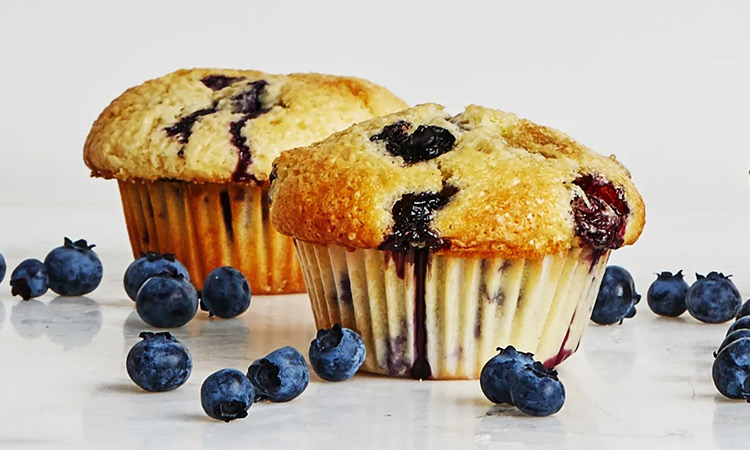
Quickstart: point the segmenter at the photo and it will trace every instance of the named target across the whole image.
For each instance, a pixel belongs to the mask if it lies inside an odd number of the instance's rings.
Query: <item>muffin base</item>
[[[130,242],[135,257],[146,251],[172,253],[185,265],[196,288],[201,290],[203,281],[210,271],[217,267],[228,265],[240,270],[247,278],[254,294],[279,294],[305,292],[304,281],[291,239],[278,233],[269,222],[268,182],[260,186],[239,184],[204,184],[176,181],[118,181]]]
[[[485,362],[496,354],[496,348],[512,345],[520,350],[534,353],[536,358],[549,367],[557,366],[577,349],[598,291],[609,254],[587,249],[575,249],[540,259],[466,258],[433,253],[423,250],[396,253],[371,249],[350,250],[339,246],[324,246],[297,241],[296,246],[302,264],[317,328],[329,328],[337,322],[361,333],[368,352],[363,371],[393,376],[426,379],[477,379]]]

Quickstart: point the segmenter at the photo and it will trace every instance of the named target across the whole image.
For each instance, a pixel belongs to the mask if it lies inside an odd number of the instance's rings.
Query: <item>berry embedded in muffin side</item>
[[[384,88],[362,79],[310,73],[279,75],[247,70],[215,69],[180,70],[129,89],[111,103],[95,122],[84,146],[84,159],[93,176],[118,179],[127,226],[134,255],[150,252],[174,254],[186,267],[194,284],[200,287],[210,271],[221,266],[234,266],[247,277],[254,293],[263,294],[303,292],[305,288],[299,263],[294,253],[292,240],[275,232],[269,221],[268,187],[272,161],[284,150],[311,144],[355,123],[402,109],[406,104]]]
[[[318,328],[330,328],[335,322],[359,331],[368,349],[364,370],[396,376],[419,378],[475,378],[498,346],[511,346],[533,354],[551,368],[575,352],[589,317],[610,252],[637,240],[645,223],[644,205],[625,168],[612,157],[603,157],[557,131],[503,112],[474,105],[452,117],[439,105],[425,104],[355,125],[309,147],[286,151],[276,160],[271,188],[271,221],[281,233],[294,237],[306,279]]]

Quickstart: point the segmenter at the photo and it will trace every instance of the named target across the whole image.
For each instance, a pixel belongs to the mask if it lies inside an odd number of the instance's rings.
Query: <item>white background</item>
[[[119,285],[130,253],[115,182],[90,179],[81,158],[84,139],[98,113],[125,88],[183,67],[237,67],[275,72],[312,71],[361,76],[387,86],[410,103],[438,101],[456,112],[470,102],[503,109],[560,129],[603,154],[615,153],[630,169],[647,205],[647,226],[638,244],[615,252],[612,261],[627,266],[644,294],[656,271],[684,269],[688,272],[718,270],[731,273],[745,296],[750,295],[750,194],[747,171],[750,167],[750,1],[521,2],[265,1],[0,1],[0,250],[13,268],[23,257],[42,257],[65,236],[92,240],[104,262],[105,282],[88,303],[49,300],[21,303],[10,297],[7,280],[0,289],[0,383],[0,442],[72,447],[115,440],[135,447],[170,448],[179,430],[183,448],[251,443],[270,448],[329,448],[338,445],[416,448],[492,447],[523,448],[526,441],[548,448],[739,448],[747,442],[748,404],[722,400],[710,382],[711,355],[727,326],[700,324],[686,316],[670,321],[653,316],[642,303],[637,317],[618,327],[589,327],[580,354],[560,368],[570,397],[560,414],[537,421],[502,412],[484,417],[489,407],[474,382],[416,383],[363,376],[341,387],[317,382],[293,405],[256,405],[253,419],[232,428],[206,421],[197,404],[197,391],[205,375],[227,365],[248,366],[244,359],[289,343],[302,349],[314,331],[304,297],[255,299],[251,311],[233,326],[253,335],[253,342],[215,352],[216,339],[244,338],[241,332],[202,317],[180,331],[196,354],[196,372],[186,387],[164,396],[139,395],[123,374],[124,353],[141,327]],[[404,400],[395,406],[381,392]],[[45,307],[58,316],[39,318]]]

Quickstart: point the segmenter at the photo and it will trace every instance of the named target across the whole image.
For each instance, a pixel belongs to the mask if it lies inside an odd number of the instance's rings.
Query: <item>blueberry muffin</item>
[[[336,323],[358,330],[366,342],[368,357],[364,366],[367,371],[404,377],[443,379],[478,378],[482,366],[495,352],[496,347],[511,345],[534,354],[551,368],[575,352],[589,316],[611,250],[636,242],[645,223],[644,205],[625,168],[613,157],[603,157],[559,132],[503,112],[472,105],[459,115],[449,116],[440,105],[426,104],[360,123],[311,146],[283,152],[276,161],[271,183],[271,220],[277,230],[295,239],[318,328],[327,328]]]
[[[361,79],[315,74],[276,75],[244,70],[194,69],[178,71],[127,90],[104,110],[94,124],[85,144],[84,159],[93,176],[118,179],[133,254],[147,252],[172,253],[185,264],[195,285],[200,286],[208,273],[216,267],[230,265],[243,271],[256,294],[304,292],[302,274],[290,239],[277,233],[269,224],[268,183],[272,162],[283,150],[311,144],[357,122],[403,109],[406,105],[386,89]]]

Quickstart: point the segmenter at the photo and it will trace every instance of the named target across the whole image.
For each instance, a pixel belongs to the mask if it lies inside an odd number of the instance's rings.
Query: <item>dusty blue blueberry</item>
[[[48,272],[45,264],[36,259],[28,259],[21,262],[13,271],[10,278],[11,292],[13,296],[19,295],[24,301],[44,295],[48,289]]]
[[[736,316],[742,302],[739,291],[729,277],[717,272],[712,272],[705,276],[696,274],[697,280],[688,290],[686,296],[686,305],[689,313],[698,320],[709,323],[720,323],[728,321]]]
[[[665,271],[657,274],[657,278],[650,286],[647,293],[647,301],[651,310],[658,315],[670,317],[678,317],[686,311],[686,296],[689,286],[682,275],[682,269],[673,275],[671,272]]]
[[[606,268],[595,304],[592,311],[591,320],[598,324],[605,325],[609,325],[617,323],[622,323],[623,319],[635,316],[635,305],[640,301],[640,295],[636,292],[634,282],[629,272],[625,269],[619,266],[612,265]]]
[[[745,316],[747,317],[742,317],[736,320],[729,328],[726,334],[728,335],[733,332],[742,329],[750,329],[750,316]]]
[[[725,348],[730,344],[741,338],[750,337],[750,329],[744,328],[739,329],[728,333],[727,335],[720,345],[718,349],[714,353],[714,358]]]
[[[743,303],[738,312],[736,316],[737,320],[738,319],[745,316],[750,316],[750,300],[748,300]]]
[[[517,374],[528,365],[532,365],[534,361],[532,353],[518,352],[512,345],[505,348],[497,347],[499,353],[488,361],[484,366],[480,375],[480,386],[485,396],[492,402],[498,404],[506,403],[512,405],[512,400],[510,394],[510,388]]]
[[[235,369],[222,369],[209,376],[203,383],[201,387],[201,403],[206,414],[215,419],[227,422],[247,417],[247,410],[253,405],[255,398],[254,387],[245,374]]]
[[[136,297],[136,311],[143,321],[155,327],[166,328],[180,327],[188,323],[196,314],[198,307],[198,297],[197,292],[190,282],[174,270],[170,272],[167,271],[148,279],[140,288]]]
[[[123,282],[126,293],[134,302],[138,291],[146,280],[166,270],[173,270],[182,275],[186,280],[190,280],[188,272],[184,265],[176,259],[173,254],[167,253],[163,254],[151,252],[147,252],[130,264],[127,269],[124,276]]]
[[[184,384],[190,376],[192,368],[192,359],[189,350],[168,332],[155,333],[143,332],[139,336],[143,339],[132,347],[127,356],[126,363],[127,372],[132,381],[144,390],[151,392],[160,392],[173,390]]]
[[[83,239],[74,242],[66,237],[64,241],[64,245],[53,250],[46,256],[44,263],[47,267],[49,278],[49,288],[61,296],[79,296],[87,294],[96,289],[102,280],[103,268],[98,256],[92,249],[94,245],[90,245]]]
[[[316,338],[310,343],[309,356],[311,365],[318,376],[326,381],[341,381],[351,378],[357,371],[363,363],[366,357],[366,350],[362,338],[354,331],[339,324],[335,324],[331,329],[318,331]]]
[[[532,366],[527,366],[518,373],[511,387],[511,397],[515,406],[523,413],[535,416],[547,416],[555,413],[561,409],[565,400],[565,390],[563,384],[559,381],[556,370],[546,368],[541,362],[535,362]]]
[[[223,266],[215,269],[211,271],[205,280],[201,294],[201,301],[200,305],[201,309],[209,312],[211,316],[217,316],[221,318],[232,318],[241,314],[247,310],[250,304],[251,298],[251,290],[247,280],[243,274],[237,270],[228,266]]]
[[[747,379],[750,377],[750,338],[740,338],[728,345],[722,350],[718,354],[713,364],[712,373],[714,384],[721,394],[729,398],[736,399],[749,399],[750,395],[750,386]]]
[[[274,402],[284,402],[289,401],[297,397],[305,390],[309,383],[309,371],[303,355],[294,348],[287,346],[274,351],[263,358],[253,362],[248,370],[247,376],[255,388],[256,396],[256,401],[267,400]]]
[[[0,283],[3,280],[6,273],[7,267],[5,260],[2,254],[0,254]]]

